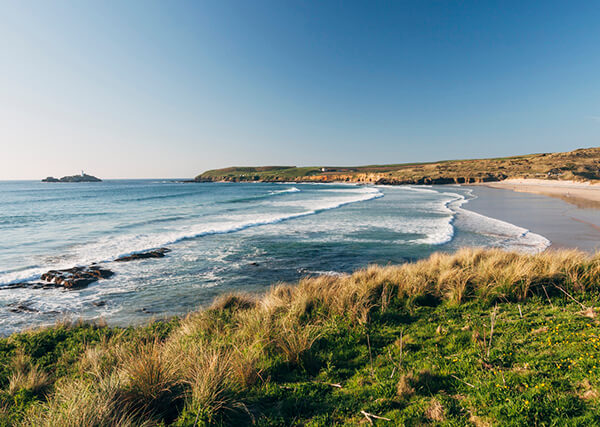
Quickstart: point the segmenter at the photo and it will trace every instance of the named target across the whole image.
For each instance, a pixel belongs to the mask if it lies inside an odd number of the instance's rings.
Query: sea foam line
[[[441,213],[447,213],[444,223],[439,231],[429,234],[424,238],[413,240],[412,243],[435,245],[440,245],[448,243],[454,238],[455,232],[454,221],[457,214],[451,208],[452,203],[460,206],[468,200],[463,196],[456,193],[444,193],[433,190],[409,188],[411,190],[423,193],[435,193],[447,195],[450,197],[441,201]]]
[[[544,250],[552,244],[548,239],[527,229],[511,223],[477,213],[461,207],[476,197],[472,191],[468,191],[467,196],[450,192],[442,192],[427,188],[406,187],[409,190],[424,193],[435,193],[447,195],[451,198],[442,202],[442,210],[446,210],[450,214],[441,230],[435,233],[431,233],[424,238],[413,240],[413,243],[417,243],[433,245],[440,245],[451,242],[455,236],[456,224],[459,220],[461,229],[469,229],[477,233],[490,236],[498,239],[497,246],[507,249],[530,253],[536,253]]]
[[[466,197],[460,194],[447,192],[437,192],[457,197],[444,203],[444,208],[448,209],[452,214],[448,221],[447,234],[435,242],[432,235],[414,242],[420,243],[437,244],[442,244],[450,242],[454,237],[457,220],[460,224],[460,228],[470,230],[477,233],[498,239],[496,246],[502,247],[506,249],[529,253],[535,253],[542,252],[551,245],[551,241],[545,237],[520,226],[494,218],[480,214],[462,207],[465,204],[477,197],[473,192],[469,190]],[[412,190],[424,192],[429,192],[434,190],[412,188]]]

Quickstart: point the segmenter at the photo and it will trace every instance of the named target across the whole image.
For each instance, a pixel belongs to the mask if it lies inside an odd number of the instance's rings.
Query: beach
[[[535,180],[507,180],[507,181],[468,186],[476,197],[465,206],[469,210],[523,227],[552,241],[550,248],[573,248],[595,253],[600,247],[600,187],[584,183]]]
[[[600,209],[600,185],[587,182],[563,181],[535,179],[507,179],[507,180],[496,182],[490,182],[481,184],[492,188],[509,189],[513,191],[544,195],[561,199],[582,208],[593,208]]]

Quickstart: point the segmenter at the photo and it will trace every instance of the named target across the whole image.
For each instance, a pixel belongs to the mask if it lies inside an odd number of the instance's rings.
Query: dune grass
[[[358,423],[388,425],[555,425],[597,425],[600,421],[600,353],[600,326],[595,313],[600,286],[600,256],[591,256],[575,251],[550,251],[532,256],[493,250],[464,249],[452,254],[437,253],[425,260],[399,266],[371,266],[347,276],[306,278],[293,285],[277,284],[262,296],[235,294],[222,296],[209,308],[178,319],[137,328],[122,329],[85,324],[67,325],[20,333],[0,341],[0,425],[82,426],[153,425],[354,425]]]

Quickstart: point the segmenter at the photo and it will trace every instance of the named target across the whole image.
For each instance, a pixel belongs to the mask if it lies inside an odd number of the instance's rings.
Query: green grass
[[[455,308],[443,304],[437,307],[419,307],[409,311],[400,308],[376,317],[368,328],[356,328],[337,322],[319,341],[298,370],[277,377],[253,391],[247,402],[262,409],[256,423],[260,425],[289,425],[290,420],[299,425],[355,424],[362,420],[361,410],[393,420],[394,425],[420,425],[431,422],[446,425],[490,424],[503,425],[552,425],[566,419],[573,425],[597,425],[600,421],[598,404],[599,368],[598,338],[600,331],[597,323],[577,314],[580,309],[577,305],[555,297],[553,309],[543,300],[530,301],[520,308],[525,311],[521,319],[516,303],[498,304],[497,321],[488,354],[482,337],[490,331],[490,308],[476,304]],[[433,402],[439,402],[443,411],[437,420],[428,412]],[[407,377],[411,392],[398,391],[398,382]],[[340,384],[341,388],[329,385]]]
[[[599,299],[600,258],[571,251],[529,256],[493,251],[465,251],[452,255],[437,254],[426,260],[404,266],[374,267],[339,278],[306,279],[293,286],[277,286],[260,298],[242,295],[222,297],[211,308],[180,319],[127,329],[84,325],[65,325],[17,334],[0,340],[0,425],[207,425],[312,426],[369,424],[363,412],[391,420],[371,419],[376,425],[600,425],[600,324],[594,311]],[[34,366],[49,377],[35,383],[14,380],[16,369],[25,374]]]

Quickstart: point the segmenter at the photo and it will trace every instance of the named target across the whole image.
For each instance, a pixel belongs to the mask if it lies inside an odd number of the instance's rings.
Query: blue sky
[[[44,176],[74,174],[82,169],[104,178],[165,177],[191,177],[206,169],[236,165],[286,164],[293,165],[358,165],[497,156],[536,152],[562,151],[600,145],[600,2],[469,2],[431,1],[393,2],[223,1],[30,1],[0,1],[0,179],[38,179]]]

